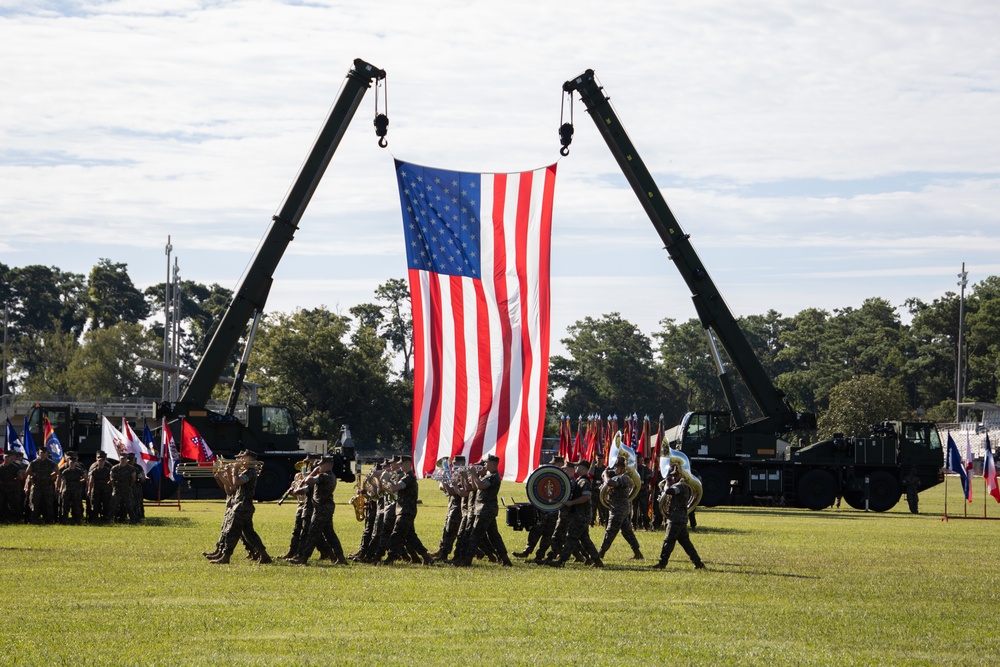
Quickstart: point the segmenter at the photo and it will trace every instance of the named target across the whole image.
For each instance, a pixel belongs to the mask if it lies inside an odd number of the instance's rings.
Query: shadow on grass
[[[724,508],[713,508],[713,511],[722,514],[737,514],[757,516],[774,516],[804,518],[804,517],[828,520],[856,520],[865,516],[866,512],[854,511],[835,511],[824,510],[816,511],[796,509],[766,508],[749,508],[728,507]],[[868,517],[878,513],[867,512]],[[699,532],[703,529],[699,520]],[[883,516],[894,516],[887,513]]]
[[[147,526],[162,526],[185,527],[190,527],[194,525],[194,523],[191,518],[185,517],[148,517],[144,520],[143,524]]]

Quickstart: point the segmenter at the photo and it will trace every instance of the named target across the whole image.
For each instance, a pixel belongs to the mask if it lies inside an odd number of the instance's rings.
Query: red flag
[[[550,294],[549,281],[551,219],[556,166],[512,174],[471,174],[396,162],[404,224],[414,337],[413,456],[418,476],[431,473],[440,457],[464,454],[473,461],[490,452],[499,457],[503,480],[523,481],[539,464],[547,398]]]
[[[567,459],[570,457],[570,451],[571,439],[569,421],[568,417],[562,417],[560,421],[559,455]]]
[[[635,449],[638,457],[642,458],[646,455],[647,451],[649,435],[649,420],[648,416],[645,416],[643,422],[642,431]]]
[[[591,418],[588,423],[586,439],[587,445],[586,460],[593,462],[597,454],[597,446],[596,431],[593,418]]]
[[[205,441],[195,427],[182,418],[182,439],[180,451],[181,457],[193,460],[199,462],[211,462],[215,460],[215,456]]]

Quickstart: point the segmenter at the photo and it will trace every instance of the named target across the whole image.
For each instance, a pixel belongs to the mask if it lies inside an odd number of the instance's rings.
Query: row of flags
[[[964,465],[956,443],[949,433],[947,443],[946,468],[958,474],[960,478],[967,502],[972,503],[972,492],[971,479],[973,475],[973,470],[971,450],[971,444],[967,435],[966,459]],[[987,432],[985,443],[985,452],[983,470],[983,476],[986,486],[987,492],[1000,504],[1000,487],[998,483],[996,468],[990,444],[989,434]]]
[[[623,445],[634,451],[639,458],[648,458],[655,460],[659,459],[661,444],[664,439],[664,424],[662,414],[659,420],[655,440],[651,443],[651,421],[648,415],[641,420],[634,414],[625,416],[623,425],[619,427],[619,419],[617,415],[610,415],[605,419],[596,414],[578,417],[575,436],[573,434],[572,418],[565,416],[560,418],[560,433],[558,454],[570,460],[578,460],[582,458],[592,461],[599,461],[607,465],[614,434],[621,431]]]
[[[175,482],[179,481],[175,468],[182,458],[207,463],[214,461],[215,456],[208,444],[194,426],[182,418],[182,442],[179,450],[165,419],[161,425],[161,441],[158,449],[154,444],[154,437],[147,423],[143,419],[143,438],[138,437],[127,420],[123,418],[121,430],[117,428],[104,416],[102,426],[101,450],[112,460],[118,461],[126,454],[133,453],[147,476],[152,479],[159,476]],[[27,461],[36,460],[38,451],[25,416],[23,438],[19,437],[10,420],[6,419],[6,442],[8,450],[19,451]],[[43,417],[44,448],[48,450],[53,461],[62,468],[68,461],[48,417]]]

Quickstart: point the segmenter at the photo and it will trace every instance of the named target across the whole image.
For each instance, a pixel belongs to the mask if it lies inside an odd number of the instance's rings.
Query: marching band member
[[[223,545],[220,556],[209,559],[212,564],[228,564],[237,543],[242,537],[250,555],[263,564],[273,562],[253,526],[253,515],[255,511],[253,499],[257,478],[257,469],[252,464],[256,462],[256,453],[251,450],[243,450],[235,456],[240,463],[223,467],[215,473],[216,479],[227,495],[227,514],[220,539]]]
[[[333,526],[333,515],[336,507],[333,496],[337,482],[336,476],[332,472],[335,459],[331,456],[325,456],[320,459],[319,463],[301,483],[307,489],[311,488],[311,496],[313,504],[313,514],[305,538],[300,546],[298,556],[286,559],[288,563],[305,565],[315,549],[319,547],[322,551],[329,551],[328,556],[337,564],[347,565],[341,544]]]
[[[665,568],[676,543],[680,543],[683,548],[693,563],[696,569],[706,569],[690,539],[688,528],[688,504],[691,494],[691,489],[684,481],[677,467],[672,467],[667,476],[663,493],[671,496],[666,525],[666,533],[658,562],[651,567],[658,569]]]
[[[438,488],[448,496],[448,501],[441,541],[438,550],[430,553],[431,558],[438,561],[446,561],[457,538],[462,519],[462,503],[463,497],[456,491],[457,479],[441,480]],[[453,469],[464,467],[467,461],[464,456],[454,456],[451,462]]]
[[[589,535],[590,520],[592,515],[591,506],[592,488],[588,473],[590,466],[590,461],[582,459],[573,463],[578,476],[574,484],[570,499],[564,505],[569,506],[568,521],[565,540],[558,560],[550,564],[556,567],[562,567],[577,550],[581,547],[588,558],[592,567],[602,568],[604,565],[598,552]]]
[[[542,563],[549,548],[560,512],[554,511],[550,512],[540,512],[535,523],[529,531],[526,545],[523,551],[512,553],[516,558],[529,558],[537,543],[538,552],[533,562]],[[564,468],[566,459],[562,456],[554,456],[551,464]]]
[[[473,558],[480,547],[486,552],[487,545],[502,565],[511,566],[506,547],[497,527],[496,519],[499,512],[498,501],[501,478],[498,471],[499,458],[492,454],[487,456],[478,476],[470,476],[469,481],[477,491],[470,538],[462,554],[456,554],[455,565],[464,567],[471,566]]]
[[[627,471],[627,460],[625,456],[619,456],[613,469],[605,469],[603,476],[604,483],[612,489],[608,497],[609,514],[604,539],[598,553],[602,559],[620,531],[627,543],[633,548],[633,559],[639,560],[643,559],[639,543],[633,531],[631,520],[631,513],[632,507],[629,499],[632,491],[633,482]]]
[[[386,473],[383,477],[387,490],[396,494],[396,507],[395,522],[389,540],[386,560],[381,562],[382,565],[389,565],[404,558],[407,553],[413,551],[422,559],[424,565],[430,565],[433,561],[415,531],[414,523],[417,512],[418,488],[412,465],[412,455],[401,456],[396,469],[403,475],[393,482]]]

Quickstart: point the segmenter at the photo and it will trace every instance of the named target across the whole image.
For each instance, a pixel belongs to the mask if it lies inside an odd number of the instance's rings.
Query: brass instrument
[[[207,477],[213,477],[222,471],[235,470],[238,474],[250,468],[255,468],[256,472],[260,473],[264,465],[262,461],[241,461],[233,459],[226,459],[218,457],[210,465],[203,462],[183,462],[176,466],[177,473],[186,478]]]
[[[703,494],[703,488],[701,482],[692,472],[689,458],[682,451],[672,449],[667,445],[668,455],[660,457],[660,470],[664,480],[661,484],[661,489],[666,490],[666,479],[672,467],[676,468],[685,483],[691,490],[691,496],[688,502],[687,512],[690,514],[700,502]],[[661,511],[665,517],[669,512],[670,496],[662,492],[658,500]]]
[[[617,431],[614,437],[609,451],[608,468],[613,468],[620,457],[626,456],[626,471],[631,481],[631,486],[629,497],[630,503],[637,498],[642,485],[642,481],[637,471],[637,455],[631,448],[623,444],[621,431]],[[605,483],[599,489],[599,499],[602,505],[609,507],[612,487]]]
[[[369,499],[366,495],[368,477],[363,482],[360,476],[357,477],[356,491],[355,495],[349,501],[354,508],[356,520],[360,522],[364,521],[369,510]]]

